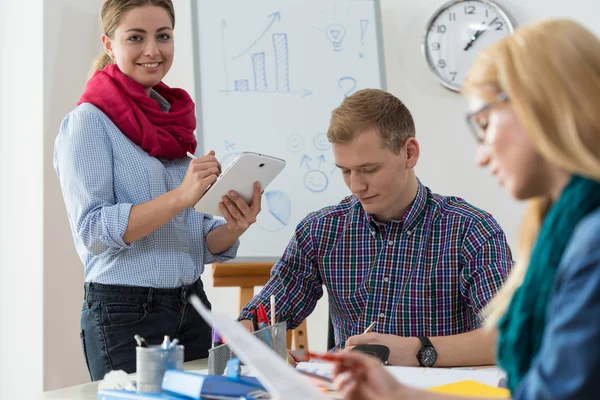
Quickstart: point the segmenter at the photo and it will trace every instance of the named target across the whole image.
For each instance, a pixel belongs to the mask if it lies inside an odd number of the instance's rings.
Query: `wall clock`
[[[460,91],[467,73],[477,53],[492,43],[513,33],[513,25],[507,14],[495,3],[489,0],[453,0],[441,6],[432,16],[427,25],[422,47],[424,57],[429,69],[440,83],[447,88],[454,91]]]

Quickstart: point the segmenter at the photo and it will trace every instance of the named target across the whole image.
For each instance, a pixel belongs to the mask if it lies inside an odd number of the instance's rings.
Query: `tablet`
[[[250,152],[241,152],[234,160],[221,174],[214,183],[210,186],[202,197],[194,207],[196,211],[206,214],[218,216],[222,216],[219,205],[223,197],[227,195],[230,190],[236,191],[248,204],[253,200],[254,187],[254,183],[259,182],[263,191],[270,183],[284,168],[286,164],[285,160],[261,154]]]

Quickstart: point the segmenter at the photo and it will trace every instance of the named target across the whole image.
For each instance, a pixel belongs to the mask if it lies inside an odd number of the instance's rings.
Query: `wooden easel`
[[[264,286],[268,282],[274,262],[236,262],[218,263],[212,264],[213,276],[213,287],[239,287],[239,313],[254,296],[254,288],[258,286]],[[287,348],[294,350],[308,350],[308,344],[306,319],[296,329],[287,331]]]

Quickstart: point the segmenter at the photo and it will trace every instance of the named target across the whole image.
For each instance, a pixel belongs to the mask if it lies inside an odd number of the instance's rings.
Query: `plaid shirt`
[[[491,215],[470,205],[462,199],[434,194],[419,182],[416,198],[401,221],[391,221],[386,224],[378,224],[363,209],[359,201],[352,195],[337,205],[309,214],[297,227],[295,234],[281,258],[272,269],[270,280],[260,293],[241,311],[240,319],[249,319],[251,309],[261,303],[269,310],[269,296],[275,294],[279,321],[286,320],[289,329],[295,328],[314,310],[316,303],[323,294],[323,284],[327,288],[336,344],[344,344],[347,338],[360,333],[375,320],[374,332],[410,337],[417,336],[441,336],[459,334],[473,330],[481,326],[480,312],[506,279],[512,265],[511,253],[502,230]]]

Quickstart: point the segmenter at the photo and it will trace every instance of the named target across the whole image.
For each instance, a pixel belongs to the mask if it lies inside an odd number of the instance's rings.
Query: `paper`
[[[434,387],[462,381],[469,380],[496,387],[505,374],[500,370],[496,368],[476,369],[457,369],[435,368],[409,367],[385,367],[386,371],[396,378],[401,383],[415,388],[426,389]],[[309,372],[313,374],[331,378],[332,374],[333,364],[320,362],[300,362],[296,368]]]
[[[470,397],[503,398],[510,398],[510,391],[506,389],[491,386],[470,380],[466,380],[450,384],[435,387],[428,389],[428,391],[446,394]]]
[[[226,315],[212,312],[203,305],[197,296],[193,295],[189,298],[191,303],[209,325],[213,326],[227,341],[227,343],[245,364],[253,366],[256,370],[258,379],[273,396],[280,399],[293,400],[303,400],[307,399],[324,400],[329,398],[317,388],[312,385],[309,379],[297,372],[265,344],[251,335],[244,327]]]

